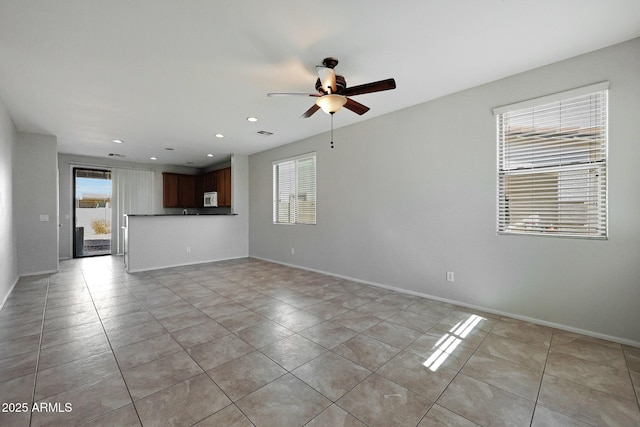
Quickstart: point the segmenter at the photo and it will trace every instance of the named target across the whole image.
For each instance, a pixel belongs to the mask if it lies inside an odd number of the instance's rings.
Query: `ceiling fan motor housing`
[[[343,76],[337,75],[336,75],[336,93],[341,94],[347,86],[346,82],[346,80]],[[318,77],[315,87],[318,92],[322,93],[326,93],[326,92],[323,87],[321,81]]]

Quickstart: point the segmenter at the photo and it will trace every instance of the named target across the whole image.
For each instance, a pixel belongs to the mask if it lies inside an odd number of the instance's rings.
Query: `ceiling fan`
[[[397,88],[394,78],[359,85],[348,88],[344,77],[335,73],[334,69],[338,62],[337,58],[329,57],[323,60],[323,65],[316,67],[318,78],[315,85],[316,93],[268,93],[267,96],[308,96],[317,98],[315,104],[302,114],[300,118],[308,118],[321,108],[326,113],[332,115],[342,108],[343,106],[359,115],[361,115],[369,111],[368,107],[350,98],[352,96],[388,90]]]

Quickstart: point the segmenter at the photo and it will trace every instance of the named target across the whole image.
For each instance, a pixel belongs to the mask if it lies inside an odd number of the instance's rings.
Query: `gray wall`
[[[328,133],[250,156],[250,255],[431,296],[597,336],[640,345],[640,231],[637,218],[640,211],[640,142],[640,39],[634,40],[487,84],[335,131],[335,148],[330,150]],[[497,236],[495,231],[496,203],[496,127],[492,108],[606,80],[610,81],[609,196],[609,240],[603,241],[526,236]],[[272,225],[271,161],[317,150],[318,224],[314,226]],[[377,96],[401,96],[405,90],[400,80],[396,92]],[[446,271],[455,271],[455,283],[446,282]],[[340,114],[352,114],[343,110],[335,116],[339,126]],[[311,120],[327,120],[323,115]]]
[[[0,307],[3,305],[10,291],[18,280],[17,236],[16,211],[14,207],[14,198],[13,185],[14,181],[13,166],[16,156],[18,138],[16,129],[1,99],[0,101]]]
[[[57,137],[27,133],[19,133],[14,175],[14,185],[17,229],[18,233],[18,266],[20,275],[30,275],[44,273],[56,272],[58,268],[58,226]],[[45,222],[40,219],[41,214],[49,217]]]

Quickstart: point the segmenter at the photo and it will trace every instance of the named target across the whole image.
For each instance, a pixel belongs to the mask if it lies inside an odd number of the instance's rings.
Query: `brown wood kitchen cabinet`
[[[178,174],[163,172],[163,207],[179,207],[178,194]]]
[[[215,176],[216,188],[218,200],[218,206],[225,207],[231,206],[231,167],[226,168],[214,171]]]
[[[191,208],[196,207],[196,184],[196,175],[189,175],[163,172],[163,207],[170,207]]]
[[[204,192],[216,191],[218,194],[218,206],[223,207],[231,207],[231,167],[221,169],[198,175],[192,175],[163,172],[163,207],[171,207],[188,208],[203,207],[203,196]]]

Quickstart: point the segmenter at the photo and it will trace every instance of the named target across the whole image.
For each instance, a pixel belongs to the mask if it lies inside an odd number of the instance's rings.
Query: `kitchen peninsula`
[[[229,259],[245,257],[247,252],[246,231],[246,221],[234,213],[202,213],[189,215],[171,214],[143,215],[126,215],[124,228],[125,262],[126,268],[129,273]]]

